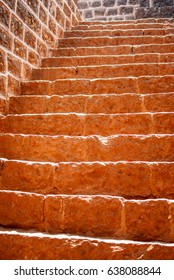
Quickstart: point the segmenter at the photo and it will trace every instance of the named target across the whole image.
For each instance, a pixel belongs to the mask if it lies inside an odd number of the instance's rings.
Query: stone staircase
[[[59,48],[50,50],[50,58],[43,59],[41,69],[34,70],[32,80],[21,83],[21,96],[11,97],[9,103],[9,114],[0,118],[1,131],[0,162],[1,171],[0,194],[0,259],[174,259],[174,97],[174,21],[165,19],[150,19],[146,20],[104,23],[98,22],[83,22],[71,32],[65,32],[65,38],[60,41]]]

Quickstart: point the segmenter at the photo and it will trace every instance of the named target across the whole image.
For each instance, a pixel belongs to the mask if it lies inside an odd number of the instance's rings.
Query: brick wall
[[[29,79],[33,67],[38,67],[42,57],[46,57],[48,54],[48,49],[56,47],[58,44],[58,39],[62,38],[64,30],[70,30],[72,26],[76,26],[81,17],[74,0],[0,0],[0,112],[5,113],[5,107],[8,103],[8,96],[16,94],[20,94],[20,80]]]
[[[174,0],[76,0],[77,3],[83,17],[87,20],[128,20],[141,18],[160,17],[174,17]]]

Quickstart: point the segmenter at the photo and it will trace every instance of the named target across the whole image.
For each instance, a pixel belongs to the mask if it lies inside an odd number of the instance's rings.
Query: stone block
[[[5,3],[13,10],[15,10],[15,6],[16,0],[5,0]]]
[[[25,0],[25,1],[27,4],[34,12],[36,15],[38,13],[39,5],[39,0]]]
[[[0,71],[1,73],[5,73],[7,69],[6,68],[6,54],[1,48],[0,50]]]
[[[153,0],[153,5],[156,7],[166,7],[167,9],[167,6],[174,6],[174,4],[173,0]]]
[[[0,23],[7,27],[9,27],[10,19],[10,11],[1,1],[0,4]]]
[[[153,200],[139,202],[141,201],[136,202],[128,201],[125,204],[125,220],[127,232],[127,236],[131,239],[149,241],[147,240],[170,241],[170,233],[171,227],[170,229],[169,214],[169,206],[167,201],[161,200],[157,201]]]
[[[18,59],[15,57],[9,54],[8,55],[7,59],[8,71],[13,75],[19,77],[21,77],[22,63],[20,59]]]
[[[49,196],[45,202],[45,230],[49,232],[56,233],[68,233],[78,235],[96,236],[109,237],[107,236],[114,237],[119,236],[119,232],[121,227],[121,215],[122,205],[119,199],[110,197],[105,198],[101,196],[94,197],[84,196]]]
[[[92,2],[92,5],[91,6],[95,8],[98,7],[102,6],[101,5],[101,1],[96,1]]]
[[[21,193],[17,192],[0,191],[0,223],[2,226],[9,227],[14,227],[24,229],[32,228],[36,230],[41,228],[41,227],[43,220],[43,205],[44,197],[40,195],[28,194]]]
[[[24,27],[23,23],[13,14],[12,13],[11,26],[11,30],[14,34],[16,36],[20,38],[21,39],[23,39]]]
[[[103,0],[103,6],[106,7],[111,7],[115,6],[116,0]]]
[[[118,0],[117,3],[117,5],[124,5],[122,6],[127,5],[127,0]]]
[[[29,46],[34,49],[36,48],[36,40],[37,40],[35,35],[31,31],[26,28],[25,31],[25,43]]]
[[[5,48],[9,50],[13,49],[12,48],[12,37],[10,33],[9,35],[9,31],[8,33],[4,28],[0,27],[0,45],[1,45]]]
[[[24,59],[26,59],[27,51],[26,46],[20,41],[16,39],[14,39],[14,53],[18,56]]]

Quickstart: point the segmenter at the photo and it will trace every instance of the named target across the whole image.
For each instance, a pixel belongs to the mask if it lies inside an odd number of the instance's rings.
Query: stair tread
[[[1,190],[0,195],[1,199],[0,204],[0,222],[2,226],[8,227],[15,226],[16,228],[27,229],[32,228],[40,231],[52,233],[61,233],[79,235],[86,235],[92,237],[99,237],[145,241],[156,241],[173,242],[174,238],[172,230],[172,225],[174,200],[170,199],[133,199],[127,199],[115,196],[101,195],[43,195],[39,194],[13,191],[7,191]],[[26,204],[30,206],[23,212],[22,210]],[[137,225],[135,229],[135,221],[137,221]],[[124,210],[124,216],[121,214]],[[13,209],[15,206],[16,212]],[[62,209],[62,204],[64,205]]]
[[[97,135],[83,136],[78,136],[58,135],[54,136],[50,135],[18,134],[5,133],[0,135],[2,143],[0,150],[0,157],[7,157],[13,159],[19,159],[58,162],[63,161],[67,162],[72,161],[117,161],[121,160],[156,161],[174,161],[173,152],[174,135],[168,134],[141,135],[131,134],[119,134],[105,137]],[[28,148],[32,146],[32,150]]]
[[[48,259],[73,260],[107,260],[116,260],[149,259],[153,260],[167,259],[172,260],[174,257],[174,247],[172,243],[156,242],[147,242],[120,240],[122,241],[110,239],[111,240],[68,235],[58,234],[60,235],[47,234],[39,232],[34,232],[5,229],[1,228],[0,235],[0,240],[2,245],[0,251],[0,255],[4,259],[37,259],[44,260]],[[58,247],[58,251],[54,249]]]
[[[138,161],[92,162],[61,162],[57,163],[19,160],[11,160],[4,158],[0,158],[1,172],[1,190],[9,190],[47,194],[75,194],[94,195],[99,194],[120,196],[127,198],[146,198],[150,197],[157,198],[167,198],[172,199],[174,194],[173,184],[174,170],[174,162],[145,162]]]

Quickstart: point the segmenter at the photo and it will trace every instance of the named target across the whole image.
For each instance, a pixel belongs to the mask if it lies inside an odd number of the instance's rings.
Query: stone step
[[[86,94],[111,94],[135,93],[139,94],[162,93],[174,92],[174,77],[172,74],[167,76],[153,76],[131,77],[125,77],[102,79],[59,79],[55,81],[28,81],[21,83],[21,95],[63,95]]]
[[[1,116],[0,121],[1,133],[27,134],[50,135],[59,135],[84,136],[93,135],[110,136],[116,134],[170,134],[174,133],[174,113],[151,113],[107,114],[94,114],[60,113],[55,114],[51,113],[52,114],[17,115]]]
[[[108,21],[111,23],[116,25],[121,24],[127,24],[132,23],[136,24],[141,23],[169,23],[169,22],[173,23],[174,21],[172,18],[143,18],[144,19],[130,20],[125,21],[127,20],[122,21],[124,20],[122,20],[118,21],[120,20]],[[100,19],[98,22],[97,19],[94,23],[94,21],[81,21],[80,24],[83,25],[93,25],[95,23],[101,24],[101,23]],[[109,23],[107,22],[102,22],[103,25],[107,25]]]
[[[10,97],[9,102],[9,114],[26,114],[59,113],[75,112],[78,113],[89,113],[93,114],[102,113],[108,114],[127,113],[154,112],[174,112],[174,93],[159,93],[157,94],[149,94],[144,95],[130,94],[124,94],[118,95],[114,94],[104,95],[84,95],[44,96],[14,96]]]
[[[173,181],[174,179],[174,162],[120,162],[72,162],[49,163],[0,159],[1,170],[0,179],[1,180],[0,189],[43,194],[61,194],[78,195],[111,195],[134,199],[137,198],[164,198],[173,199],[174,193]]]
[[[174,53],[174,44],[170,43],[167,44],[154,44],[130,45],[110,46],[104,46],[100,47],[100,46],[93,48],[95,47],[75,47],[77,48],[70,47],[66,48],[50,49],[49,54],[50,57],[63,56],[68,56],[70,60],[72,56],[78,56],[103,55],[124,55],[129,54],[127,55],[137,54],[156,53],[161,54],[170,53]]]
[[[161,199],[133,200],[129,200],[114,196],[90,195],[41,195],[30,193],[7,191],[0,191],[0,224],[4,227],[14,227],[20,229],[33,229],[38,231],[56,234],[67,234],[92,237],[100,237],[141,241],[152,241],[174,242],[173,228],[174,210],[174,200]]]
[[[153,29],[155,28],[147,29],[118,29],[104,30],[100,29],[92,30],[83,30],[67,31],[64,33],[64,37],[66,38],[71,37],[100,37],[107,36],[111,37],[124,36],[145,36],[149,35],[153,36],[158,35],[158,36],[163,35],[161,36],[172,34],[170,35],[174,34],[174,26],[173,24],[173,28],[159,28]]]
[[[95,135],[91,136],[63,136],[65,135],[57,136],[29,135],[19,134],[0,134],[1,145],[0,148],[0,157],[12,159],[49,162],[73,162],[90,161],[88,162],[97,161],[152,161],[166,161],[170,162],[174,161],[174,153],[173,149],[174,143],[174,135],[166,135],[162,134],[150,135],[113,135],[109,137],[104,137]]]
[[[126,45],[133,45],[154,44],[161,44],[174,43],[174,36],[172,35],[167,35],[165,36],[135,36],[115,37],[89,37],[81,38],[83,37],[76,38],[78,37],[66,38],[60,39],[59,43],[59,47],[63,48],[68,47],[90,47],[105,46]]]
[[[65,235],[56,235],[46,234],[39,232],[16,231],[8,229],[1,228],[0,235],[0,242],[3,246],[0,246],[0,259],[5,260],[44,260],[133,260],[174,260],[174,245],[170,243],[156,242],[143,242],[129,241],[123,240],[121,241],[109,239],[111,240]]]
[[[82,66],[99,65],[120,64],[141,63],[165,63],[174,62],[174,53],[162,54],[155,53],[152,53],[148,54],[141,54],[121,55],[117,55],[89,56],[60,57],[56,57],[46,58],[42,60],[42,67],[66,67],[77,66],[75,67]]]
[[[124,30],[133,29],[148,29],[165,28],[169,28],[174,26],[174,24],[173,22],[166,19],[165,21],[161,21],[155,22],[151,21],[143,22],[127,21],[117,22],[118,21],[110,22],[102,22],[101,24],[101,21],[97,22],[89,22],[79,23],[81,24],[75,27],[71,29],[74,31],[77,30],[104,30],[111,29],[109,30],[120,29]]]
[[[58,79],[79,78],[91,79],[98,78],[105,78],[126,77],[149,76],[153,76],[174,75],[174,63],[135,63],[129,64],[102,65],[94,66],[87,66],[65,67],[45,68],[33,69],[32,80],[44,80],[53,81]]]

